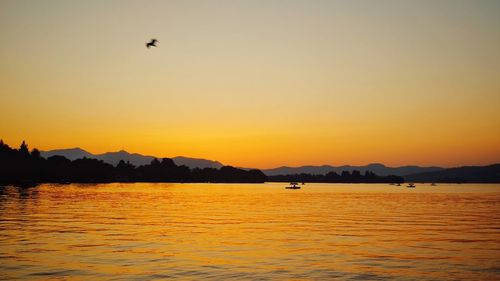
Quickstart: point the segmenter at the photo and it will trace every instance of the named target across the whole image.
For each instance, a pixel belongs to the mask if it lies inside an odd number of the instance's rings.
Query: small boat
[[[415,184],[411,183],[410,182],[407,186],[407,188],[415,188],[416,187]]]
[[[297,182],[291,182],[289,187],[288,185],[286,188],[287,189],[299,189],[301,188],[298,184]]]
[[[438,184],[434,183],[429,184],[432,186],[436,186]]]

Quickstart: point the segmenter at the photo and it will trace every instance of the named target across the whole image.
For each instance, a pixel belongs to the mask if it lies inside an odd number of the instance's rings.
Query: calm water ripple
[[[85,280],[108,279],[116,280],[199,279],[232,279],[255,280],[284,279],[396,280],[500,280],[500,185],[461,185],[417,186],[415,190],[385,185],[307,184],[302,190],[284,190],[285,184],[274,183],[257,185],[245,184],[100,184],[45,185],[26,189],[11,187],[0,187],[0,279],[64,279]]]

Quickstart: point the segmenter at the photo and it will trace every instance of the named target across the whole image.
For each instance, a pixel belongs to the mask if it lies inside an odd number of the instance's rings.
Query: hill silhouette
[[[494,165],[482,166],[468,166],[446,169],[441,171],[422,173],[414,174],[406,176],[404,180],[411,182],[436,182],[459,183],[500,183],[500,164],[492,164]]]
[[[345,171],[351,172],[356,171],[363,173],[369,171],[381,176],[395,175],[404,177],[405,176],[418,173],[439,171],[444,170],[444,168],[432,166],[432,167],[407,166],[395,167],[388,167],[379,163],[372,163],[372,164],[361,166],[353,166],[349,165],[337,166],[324,165],[318,166],[309,165],[296,167],[289,167],[285,166],[269,169],[262,169],[261,171],[268,176],[302,174],[324,175],[333,171],[339,174]],[[117,165],[122,160],[137,166],[149,164],[152,160],[159,157],[144,155],[136,153],[130,153],[123,150],[116,152],[109,152],[101,154],[93,154],[80,148],[74,148],[70,149],[62,149],[46,151],[42,151],[41,154],[45,158],[56,155],[64,156],[70,160],[74,160],[85,157],[97,159],[113,165]],[[218,161],[203,159],[178,156],[171,158],[175,164],[188,166],[190,168],[214,168],[218,169],[225,166]],[[240,168],[250,170],[254,168]]]
[[[136,153],[130,153],[124,150],[122,150],[115,152],[108,152],[101,154],[93,154],[80,148],[73,148],[69,149],[61,149],[46,151],[41,151],[41,155],[46,158],[53,156],[63,156],[70,160],[76,160],[85,157],[100,160],[104,162],[115,166],[122,160],[130,163],[135,166],[147,165],[154,159],[159,157],[144,155]],[[171,158],[175,164],[180,166],[184,165],[190,168],[214,168],[218,169],[224,166],[224,165],[217,161],[179,156]]]
[[[193,158],[181,156],[177,156],[172,158],[174,162],[178,165],[183,165],[187,166],[191,168],[214,168],[218,169],[224,166],[224,165],[217,161],[210,160],[197,158]]]
[[[337,166],[324,165],[320,166],[311,166],[289,167],[285,166],[271,169],[261,169],[267,176],[298,174],[306,174],[325,175],[330,172],[333,171],[337,173],[341,173],[345,171],[351,172],[356,171],[363,173],[369,171],[381,176],[395,175],[403,177],[407,175],[426,172],[431,172],[444,170],[444,168],[438,167],[400,166],[402,167],[388,167],[379,163],[368,164],[370,165],[358,166],[353,166],[349,165]]]
[[[300,174],[282,175],[268,176],[268,181],[281,182],[305,182],[328,183],[402,183],[405,181],[402,177],[393,175],[385,176],[379,176],[372,172],[368,171],[364,172],[363,174],[359,171],[354,170],[353,172],[344,171],[339,174],[333,171],[329,172],[325,175],[315,174],[308,174],[304,173]]]
[[[191,168],[186,165],[178,165],[174,159],[166,158],[158,159],[151,156],[145,156],[138,154],[131,154],[125,151],[114,152],[97,155],[101,159],[91,158],[97,156],[78,148],[52,151],[43,154],[64,154],[82,158],[71,159],[58,155],[52,155],[45,158],[38,149],[29,150],[27,145],[24,141],[18,149],[11,148],[0,140],[0,184],[24,184],[50,182],[188,182],[258,183],[272,181],[289,182],[293,181],[302,182],[361,183],[427,182],[500,183],[500,164],[478,167],[460,167],[422,173],[416,173],[403,177],[396,175],[378,175],[372,171],[353,170],[354,166],[340,166],[347,168],[339,173],[334,170],[322,174],[302,173],[266,176],[263,172],[257,169],[246,169],[224,166],[218,162],[208,160],[183,157],[178,157],[178,161],[182,161],[193,164],[202,163],[207,166],[200,168]],[[370,167],[374,170],[388,168],[380,164],[371,164],[362,168]],[[129,161],[122,158],[144,161],[142,165],[134,165]],[[394,168],[406,171],[413,170],[414,166]],[[325,169],[331,166],[321,166]],[[117,163],[113,165],[108,162]]]
[[[197,168],[190,168],[185,165],[177,165],[173,159],[165,158],[161,159],[153,158],[147,164],[136,166],[131,163],[119,158],[139,159],[144,162],[144,156],[123,151],[98,155],[101,159],[90,158],[86,156],[96,156],[78,148],[53,151],[54,154],[65,153],[73,157],[83,156],[83,158],[69,159],[60,155],[52,155],[44,158],[41,152],[34,148],[31,152],[24,141],[18,149],[11,148],[0,140],[0,184],[14,184],[25,185],[48,182],[68,183],[73,182],[83,183],[130,182],[209,182],[232,183],[263,183],[269,178],[258,169],[242,169],[229,166]],[[323,175],[300,174],[296,175],[274,176],[268,179],[274,181],[332,182],[364,182],[368,183],[383,182],[402,182],[403,178],[396,176],[380,176],[368,171],[362,174],[358,171],[343,171],[340,175],[333,171]],[[209,161],[202,159],[182,158],[181,161]],[[208,165],[218,166],[218,162],[210,161]],[[116,166],[104,161],[112,162],[120,159]]]
[[[44,158],[38,149],[34,149],[30,152],[24,141],[18,149],[11,148],[0,140],[0,184],[32,185],[45,182],[64,183],[76,182],[81,183],[133,182],[207,182],[230,183],[264,183],[267,178],[259,169],[245,170],[227,166],[217,168],[197,168],[191,169],[184,165],[178,165],[171,159],[167,158],[159,159],[153,158],[150,163],[136,167],[129,162],[121,160],[115,166],[98,159],[90,158],[80,149],[70,149],[72,153],[83,155],[83,158],[71,160],[63,156],[55,155]],[[125,152],[118,152],[118,155],[129,155]],[[110,153],[103,156],[109,157]]]

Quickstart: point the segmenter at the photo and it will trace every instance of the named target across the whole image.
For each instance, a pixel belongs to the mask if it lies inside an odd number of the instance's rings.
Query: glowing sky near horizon
[[[24,139],[33,147],[45,150],[59,148],[80,147],[95,153],[123,150],[164,157],[180,155],[213,159],[236,166],[265,168],[283,165],[328,164],[365,164],[378,161],[388,165],[410,164],[451,166],[487,164],[500,161],[500,1],[425,0],[413,1],[237,1],[0,1],[0,138],[16,147]],[[159,39],[159,48],[147,50],[143,44],[152,38]]]

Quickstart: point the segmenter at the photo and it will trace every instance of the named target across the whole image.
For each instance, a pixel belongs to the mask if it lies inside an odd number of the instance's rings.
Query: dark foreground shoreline
[[[340,174],[333,172],[323,175],[296,175],[267,177],[262,171],[256,169],[243,169],[230,166],[224,166],[220,168],[192,168],[182,165],[178,167],[171,158],[154,159],[148,165],[135,166],[122,160],[115,166],[96,159],[86,158],[77,159],[72,161],[62,156],[53,156],[46,158],[42,157],[39,150],[34,149],[30,152],[27,145],[24,141],[18,149],[14,149],[0,141],[0,184],[13,184],[27,186],[31,186],[41,183],[101,183],[124,182],[149,182],[182,183],[263,183],[267,181],[331,182],[336,183],[400,183],[404,181],[402,177],[394,176],[379,176],[367,171],[363,175],[358,171],[349,172],[345,171]]]
[[[467,167],[451,168],[440,171],[409,175],[404,177],[392,175],[381,176],[369,171],[363,173],[355,170],[351,172],[345,171],[339,174],[333,171],[323,174],[299,174],[266,176],[261,170],[236,168],[231,166],[224,166],[220,168],[190,168],[184,165],[177,166],[171,158],[154,159],[148,165],[135,166],[122,160],[115,166],[97,159],[87,158],[76,159],[72,161],[62,156],[52,156],[45,159],[36,148],[30,152],[27,145],[23,142],[18,150],[11,148],[0,140],[0,185],[33,186],[44,183],[104,183],[127,182],[166,183],[253,183],[276,182],[338,183],[398,183],[411,182],[420,183],[424,182],[447,183],[500,183],[500,163],[481,167]]]

